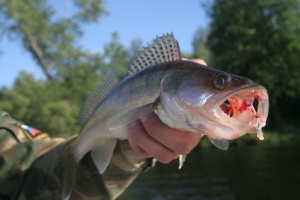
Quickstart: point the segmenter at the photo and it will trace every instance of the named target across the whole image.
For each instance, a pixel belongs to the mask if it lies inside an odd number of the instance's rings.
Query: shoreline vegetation
[[[230,147],[240,147],[257,145],[272,146],[291,145],[295,145],[300,144],[300,130],[296,130],[298,131],[290,132],[266,131],[264,133],[264,140],[259,140],[256,135],[257,134],[247,134],[235,140],[231,141],[230,142]],[[200,142],[199,146],[200,150],[202,148],[215,148],[208,139],[207,137],[203,137]]]

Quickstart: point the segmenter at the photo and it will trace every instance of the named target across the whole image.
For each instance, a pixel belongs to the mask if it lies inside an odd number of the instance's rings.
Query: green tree
[[[109,44],[104,46],[104,52],[103,59],[106,63],[107,64],[109,69],[113,69],[119,73],[123,76],[126,73],[128,64],[129,62],[129,54],[125,48],[119,41],[119,37],[118,33],[114,32],[112,35],[112,38]]]
[[[74,65],[85,54],[76,41],[82,34],[81,25],[84,23],[88,23],[97,22],[102,15],[107,13],[102,4],[102,0],[73,0],[73,4],[76,8],[77,12],[68,18],[64,17],[57,17],[54,8],[45,0],[4,0],[0,2],[0,20],[3,28],[0,30],[2,35],[7,35],[11,38],[17,38],[21,40],[22,45],[32,56],[41,68],[48,79],[54,79],[62,73],[66,73],[66,70]]]
[[[139,51],[141,51],[143,48],[143,43],[141,39],[139,38],[135,38],[131,40],[131,42],[129,50],[128,49],[130,59],[132,59],[136,57],[138,55]]]
[[[1,31],[2,35],[6,35],[13,39],[17,38],[25,49],[30,52],[33,57],[46,75],[47,79],[41,81],[35,80],[33,76],[25,72],[21,72],[11,89],[3,88],[0,91],[0,109],[5,110],[12,114],[15,118],[21,120],[25,123],[47,132],[54,136],[60,135],[67,136],[78,133],[80,127],[77,123],[78,114],[85,100],[91,92],[95,90],[98,84],[102,81],[102,77],[108,70],[112,68],[120,72],[124,73],[127,66],[128,59],[126,49],[119,42],[117,33],[112,34],[112,40],[105,46],[104,53],[92,53],[83,49],[77,42],[83,34],[81,28],[83,24],[95,22],[106,12],[102,5],[102,0],[74,0],[73,3],[77,8],[75,13],[69,18],[60,18],[55,15],[55,11],[51,5],[45,0],[25,0],[23,1],[11,0],[0,1],[0,23],[4,27]]]
[[[14,83],[13,89],[9,90],[1,90],[0,107],[12,114],[14,118],[21,120],[27,124],[49,133],[53,136],[62,135],[67,136],[75,133],[79,130],[79,126],[76,123],[76,116],[78,115],[79,109],[78,105],[65,95],[68,91],[65,87],[61,87],[61,83],[52,81],[36,81],[30,73],[22,72]]]
[[[200,58],[206,61],[206,62],[209,66],[211,63],[211,53],[208,47],[207,42],[207,38],[209,33],[209,29],[207,28],[199,27],[195,33],[192,42],[193,52],[192,57],[195,58]]]
[[[297,58],[300,53],[300,28],[299,24],[300,12],[300,0],[287,0],[283,1],[273,0],[258,1],[246,0],[215,0],[209,12],[212,20],[210,27],[211,31],[208,38],[208,43],[211,50],[214,55],[214,66],[220,69],[241,75],[249,78],[265,86],[269,92],[271,104],[271,113],[277,125],[280,123],[280,112],[284,109],[291,108],[294,106],[286,105],[283,107],[279,104],[282,99],[293,98],[299,98],[300,74],[300,65]]]

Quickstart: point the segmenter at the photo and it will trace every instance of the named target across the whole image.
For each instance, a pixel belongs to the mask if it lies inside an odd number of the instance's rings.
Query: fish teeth
[[[263,133],[261,129],[258,129],[257,132],[257,136],[260,140],[264,140],[264,138]]]

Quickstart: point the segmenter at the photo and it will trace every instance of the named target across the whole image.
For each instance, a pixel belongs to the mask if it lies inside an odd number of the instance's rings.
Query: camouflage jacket
[[[11,199],[28,199],[32,200],[39,199],[61,199],[61,193],[63,174],[65,170],[68,170],[68,159],[71,155],[75,137],[69,139],[55,138],[51,138],[46,134],[25,125],[11,118],[8,113],[0,111],[0,200]],[[79,166],[75,184],[70,199],[74,200],[115,199],[122,193],[141,171],[145,165],[145,161],[137,158],[134,154],[127,141],[119,141],[115,149],[113,158],[106,171],[103,175],[99,174],[89,154],[84,157]]]

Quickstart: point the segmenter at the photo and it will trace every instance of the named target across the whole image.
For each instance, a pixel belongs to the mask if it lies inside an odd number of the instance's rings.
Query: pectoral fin
[[[119,128],[130,123],[135,121],[140,118],[152,112],[154,109],[153,103],[151,103],[131,110],[128,112],[116,118],[111,125],[110,130],[114,130]]]
[[[100,174],[103,174],[110,162],[116,145],[116,139],[112,138],[110,139],[106,139],[101,141],[96,145],[93,146],[91,150],[91,155],[94,162]]]
[[[76,179],[78,165],[71,155],[70,157],[69,156],[66,161],[65,159],[65,167],[63,175],[62,188],[62,200],[69,200],[71,195],[72,189],[75,183],[75,179]]]
[[[218,140],[209,138],[209,139],[213,145],[222,150],[228,150],[229,146],[229,141],[227,140]]]

